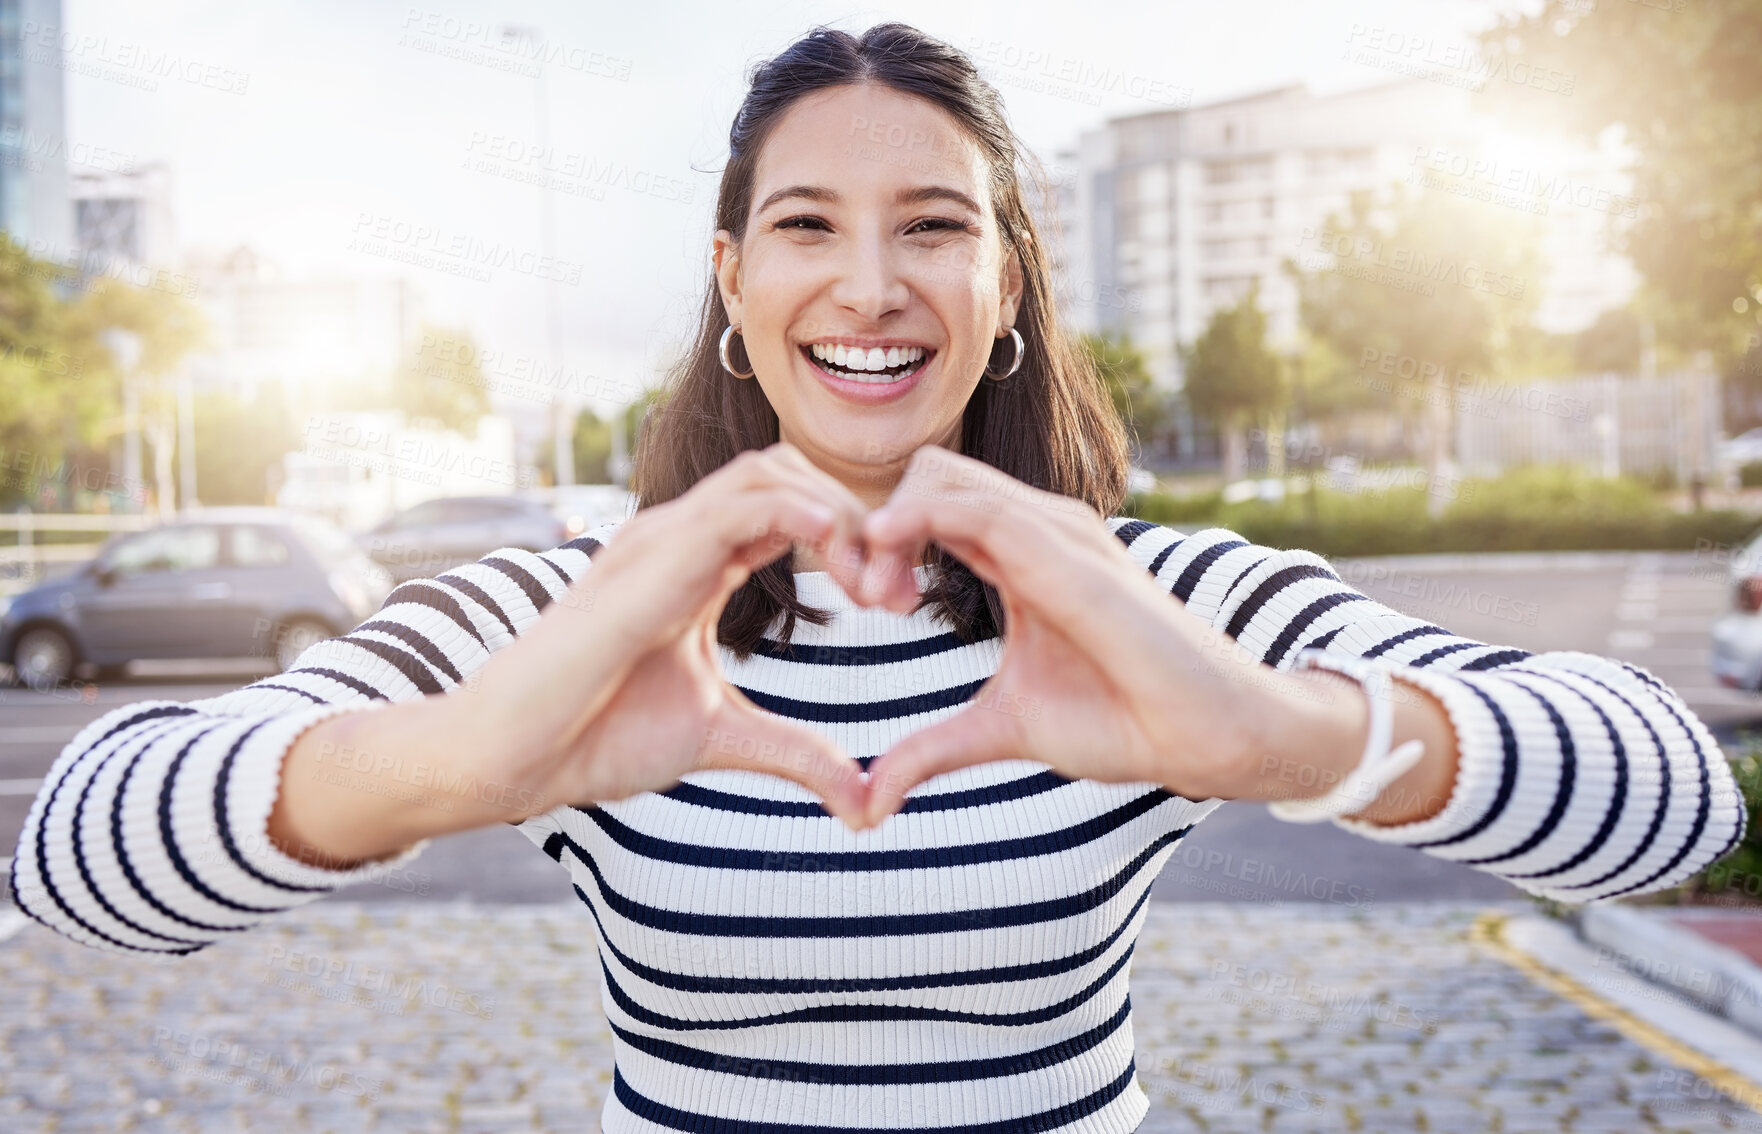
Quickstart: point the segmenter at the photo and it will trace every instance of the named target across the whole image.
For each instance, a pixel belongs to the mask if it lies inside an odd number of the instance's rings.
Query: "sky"
[[[1296,82],[1324,92],[1388,82],[1393,76],[1348,59],[1348,44],[1374,30],[1448,47],[1492,21],[1493,5],[1461,0],[1247,0],[1073,5],[1067,0],[967,0],[858,6],[804,0],[438,3],[379,0],[155,0],[64,0],[62,40],[68,46],[68,142],[171,167],[177,245],[187,253],[249,245],[292,275],[403,275],[418,285],[430,318],[471,332],[485,349],[549,359],[545,288],[554,288],[566,365],[650,383],[684,339],[707,279],[715,183],[749,69],[820,23],[855,32],[885,20],[902,20],[968,51],[1002,92],[1015,131],[1045,161],[1107,118],[1211,101]],[[555,54],[541,69],[495,48],[505,23],[536,29]],[[502,243],[528,270],[470,270],[440,249]],[[554,255],[545,259],[539,175],[556,179]],[[1119,76],[1110,92],[1075,78],[1038,91],[1027,86],[1046,74]],[[539,145],[540,84],[549,116],[549,151]]]

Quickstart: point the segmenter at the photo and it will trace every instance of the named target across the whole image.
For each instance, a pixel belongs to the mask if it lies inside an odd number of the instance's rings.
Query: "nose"
[[[909,299],[909,288],[900,274],[892,251],[884,234],[873,228],[844,243],[844,253],[829,295],[832,300],[867,322],[877,322],[886,315],[905,306]]]

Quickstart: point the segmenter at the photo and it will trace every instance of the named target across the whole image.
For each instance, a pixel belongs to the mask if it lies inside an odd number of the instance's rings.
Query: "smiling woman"
[[[1071,350],[1050,308],[1049,266],[1025,207],[997,97],[959,52],[900,24],[854,36],[819,29],[758,70],[734,128],[701,324],[637,450],[638,513],[540,554],[509,547],[432,579],[408,581],[353,632],[310,647],[288,672],[204,702],[139,702],[100,716],[67,745],[34,803],[13,861],[13,892],[36,921],[98,949],[185,955],[340,887],[397,870],[440,834],[509,822],[567,871],[594,927],[616,1066],[601,1125],[609,1134],[937,1131],[1127,1134],[1150,1110],[1136,1064],[1129,972],[1152,881],[1190,831],[1226,799],[1273,800],[1282,819],[1317,820],[1495,874],[1534,894],[1577,903],[1669,887],[1727,852],[1743,834],[1746,815],[1718,746],[1680,698],[1645,671],[1606,658],[1480,643],[1371,601],[1310,552],[1258,547],[1221,528],[1187,535],[1117,514],[1126,479],[1124,432],[1091,365]],[[923,161],[879,161],[868,147],[889,139],[924,139]]]

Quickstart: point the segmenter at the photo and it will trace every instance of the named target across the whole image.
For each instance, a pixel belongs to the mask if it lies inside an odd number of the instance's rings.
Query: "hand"
[[[868,819],[875,824],[899,809],[908,790],[935,775],[995,759],[1042,761],[1064,775],[1112,782],[1156,782],[1193,799],[1229,795],[1252,757],[1244,668],[1260,667],[1153,581],[1088,504],[1025,485],[987,464],[936,446],[917,450],[888,503],[866,517],[862,527],[868,558],[864,595],[901,614],[911,611],[918,595],[906,567],[926,542],[935,541],[999,591],[1007,620],[999,669],[960,711],[903,739],[870,765]]]
[[[562,803],[613,800],[670,787],[686,772],[711,769],[743,769],[781,775],[820,795],[827,809],[859,830],[867,793],[860,765],[829,738],[803,724],[763,711],[726,681],[718,662],[716,629],[729,596],[757,570],[803,541],[814,545],[832,576],[854,594],[862,557],[855,543],[865,507],[855,495],[785,442],[760,451],[746,451],[674,500],[639,511],[625,522],[580,578],[518,639],[481,667],[473,688],[459,688],[492,723],[481,735],[496,737],[492,777],[526,787],[545,801],[533,814]]]

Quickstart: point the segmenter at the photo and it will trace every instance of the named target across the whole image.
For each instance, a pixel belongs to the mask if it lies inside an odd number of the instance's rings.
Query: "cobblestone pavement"
[[[610,1036],[601,1011],[592,922],[574,906],[358,905],[327,900],[293,911],[234,939],[168,964],[129,960],[79,946],[32,924],[0,944],[0,1130],[33,1131],[592,1131],[611,1081]],[[1319,905],[1153,903],[1134,957],[1132,987],[1140,1080],[1153,1104],[1141,1134],[1181,1131],[1762,1131],[1760,1116],[1548,992],[1469,937],[1478,912],[1524,913],[1526,903],[1432,903],[1352,909]]]

